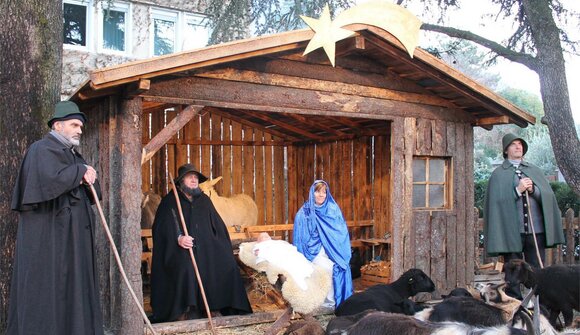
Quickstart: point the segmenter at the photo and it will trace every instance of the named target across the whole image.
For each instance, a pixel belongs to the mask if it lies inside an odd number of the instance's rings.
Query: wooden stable
[[[424,51],[417,49],[411,59],[396,39],[383,30],[372,26],[358,25],[349,27],[357,34],[336,44],[336,67],[332,67],[322,50],[302,55],[314,32],[307,29],[239,41],[120,65],[94,71],[89,82],[80,88],[72,98],[89,117],[82,150],[87,160],[97,166],[103,189],[105,210],[116,239],[122,248],[123,261],[136,287],[140,287],[140,204],[142,191],[152,190],[162,195],[168,191],[168,173],[175,175],[179,165],[190,161],[209,177],[224,176],[215,188],[223,196],[244,192],[255,199],[259,209],[258,225],[277,225],[292,224],[296,212],[306,198],[310,186],[316,178],[329,181],[332,194],[349,222],[373,222],[364,231],[368,236],[352,236],[356,239],[390,237],[390,267],[392,279],[412,267],[421,268],[434,279],[439,294],[472,281],[475,257],[473,198],[473,126],[489,128],[496,124],[513,123],[523,127],[535,121],[533,117]],[[97,231],[101,283],[107,323],[120,329],[136,329],[140,322],[130,301],[120,282],[101,232]],[[425,165],[431,159],[444,162],[444,182],[430,188],[444,190],[439,208],[412,205],[422,185],[413,174],[414,161]],[[353,235],[363,231],[359,226]]]

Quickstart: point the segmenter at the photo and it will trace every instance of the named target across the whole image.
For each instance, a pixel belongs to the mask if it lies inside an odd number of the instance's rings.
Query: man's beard
[[[79,135],[75,138],[74,136],[70,136],[66,135],[63,133],[60,134],[67,139],[71,144],[75,146],[79,146],[80,144],[80,135]]]
[[[183,185],[180,185],[181,188],[184,193],[190,196],[196,196],[202,193],[198,186],[198,188],[191,188],[186,186],[182,184]]]

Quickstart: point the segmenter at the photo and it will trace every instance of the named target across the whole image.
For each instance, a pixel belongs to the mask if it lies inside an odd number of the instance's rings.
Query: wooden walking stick
[[[536,236],[531,209],[528,190],[526,189],[524,192],[525,201],[526,203],[527,213],[531,228],[536,254],[537,259],[541,269],[545,267],[544,266],[540,255],[539,248]],[[523,178],[522,177],[522,171],[518,169],[516,169],[516,175],[517,173],[519,179]]]
[[[119,254],[112,236],[105,218],[102,208],[98,199],[98,196],[92,184],[90,184],[90,189],[95,200],[96,205],[101,218],[101,222],[106,234],[110,244],[120,271],[126,285],[143,318],[148,327],[151,331],[153,335],[157,335],[151,324],[142,306],[130,284],[121,261]]]
[[[525,194],[526,206],[527,204],[528,217],[530,221],[530,224],[532,232],[534,244],[535,246],[536,256],[538,260],[538,264],[539,264],[541,269],[545,268],[544,267],[543,262],[540,255],[539,248],[536,236],[531,210],[528,190],[526,190],[524,194]]]
[[[207,314],[210,327],[212,334],[217,334],[211,317],[211,312],[209,308],[203,285],[192,248],[188,249],[194,270],[197,279],[204,304]],[[177,207],[179,214],[184,236],[189,236],[183,213],[181,206],[179,197],[175,183],[173,177],[171,173],[169,173],[170,180],[172,185],[173,192],[176,200]]]

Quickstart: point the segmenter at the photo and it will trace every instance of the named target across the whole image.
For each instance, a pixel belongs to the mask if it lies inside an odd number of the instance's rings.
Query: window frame
[[[85,33],[86,45],[82,46],[70,44],[66,44],[63,39],[63,48],[74,50],[89,51],[93,50],[93,43],[94,39],[93,34],[93,12],[91,9],[93,4],[93,0],[63,0],[62,4],[63,14],[63,36],[64,34],[64,8],[65,4],[69,4],[81,6],[85,7],[85,11],[86,17],[85,22],[86,24],[85,29]]]
[[[444,211],[453,209],[453,201],[452,197],[453,191],[453,175],[452,170],[453,164],[452,157],[436,156],[413,156],[413,163],[417,160],[425,160],[425,181],[418,181],[412,180],[412,192],[414,192],[415,185],[425,185],[425,207],[416,207],[411,200],[411,206],[413,210]],[[443,185],[443,198],[444,204],[440,207],[430,207],[429,185]],[[443,160],[444,163],[443,168],[443,182],[433,182],[429,180],[430,172],[430,160]],[[413,193],[410,198],[413,199]],[[413,174],[413,170],[410,172]]]
[[[208,45],[211,35],[210,28],[201,24],[205,20],[209,20],[208,16],[198,13],[184,13],[183,18],[183,23],[180,28],[181,36],[181,51],[186,50],[191,50],[205,47]],[[185,33],[186,33],[189,23],[193,23],[198,26],[202,27],[206,34],[205,39],[205,44],[197,46],[197,45],[192,48],[185,49],[184,46],[187,37]]]
[[[180,12],[157,8],[151,8],[150,21],[149,34],[150,32],[149,45],[149,49],[150,57],[157,57],[163,55],[155,55],[155,19],[162,19],[162,20],[174,22],[174,27],[175,31],[174,36],[174,44],[173,53],[181,51],[178,41],[179,41],[180,31]]]
[[[97,53],[111,54],[127,56],[132,54],[132,32],[133,28],[132,11],[132,3],[114,1],[109,8],[102,8],[110,5],[106,3],[102,3],[101,6],[97,6],[98,33],[97,44]],[[108,9],[125,13],[125,41],[124,46],[125,50],[123,51],[108,49],[103,46],[104,42],[104,25],[103,21],[105,13]]]

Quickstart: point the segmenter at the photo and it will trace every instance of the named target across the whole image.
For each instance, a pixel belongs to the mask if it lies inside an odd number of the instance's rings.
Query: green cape
[[[515,170],[509,160],[504,160],[503,164],[494,170],[489,180],[484,207],[484,232],[486,253],[490,256],[496,256],[500,253],[522,252],[523,247],[521,242],[519,216],[516,202],[518,195],[515,190],[514,178]],[[523,160],[519,167],[523,174],[532,179],[535,187],[540,188],[541,202],[544,219],[544,225],[547,249],[564,243],[564,237],[560,213],[555,196],[547,180],[539,168]]]

